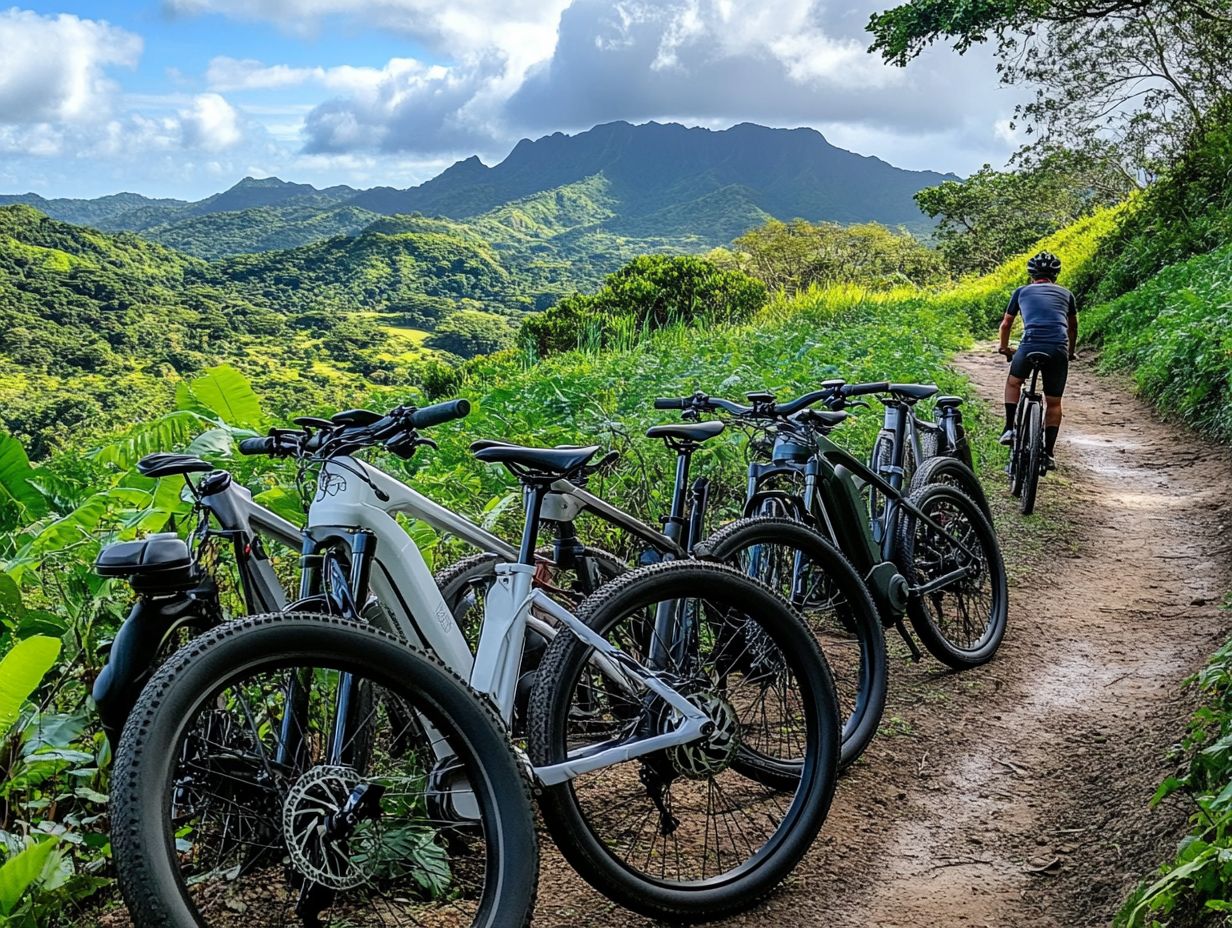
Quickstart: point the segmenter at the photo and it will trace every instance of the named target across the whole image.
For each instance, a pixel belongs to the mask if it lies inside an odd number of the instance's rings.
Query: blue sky
[[[503,157],[518,139],[558,130],[577,131],[602,121],[660,119],[722,128],[744,120],[779,126],[814,125],[834,143],[907,167],[970,172],[984,162],[1003,163],[1017,143],[1007,125],[1019,96],[997,84],[991,56],[983,49],[961,58],[939,47],[905,70],[888,68],[865,52],[864,24],[878,0],[297,0],[155,0],[127,3],[61,0],[0,9],[0,192],[36,191],[46,196],[92,196],[124,190],[194,199],[224,188],[246,175],[271,175],[308,183],[406,186],[424,180],[459,158],[477,154],[490,163]]]

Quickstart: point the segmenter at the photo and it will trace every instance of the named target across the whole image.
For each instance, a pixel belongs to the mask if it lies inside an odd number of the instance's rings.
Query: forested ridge
[[[51,218],[25,203],[0,207],[0,665],[22,687],[0,689],[0,914],[23,928],[93,923],[112,905],[107,791],[111,758],[87,697],[130,592],[90,568],[106,542],[182,527],[188,506],[175,479],[151,482],[134,471],[139,456],[156,450],[192,450],[233,472],[260,500],[295,519],[301,511],[294,475],[286,465],[237,456],[235,441],[304,414],[467,396],[476,411],[463,422],[433,430],[440,449],[424,449],[407,463],[383,460],[430,497],[515,537],[518,493],[502,470],[478,466],[467,448],[477,436],[556,444],[594,441],[624,451],[625,465],[601,485],[612,501],[649,515],[665,509],[671,459],[641,435],[662,417],[647,404],[654,395],[804,390],[829,377],[938,382],[946,391],[972,397],[971,386],[945,363],[960,349],[992,335],[1026,260],[1038,249],[1063,259],[1063,279],[1078,294],[1084,351],[1096,352],[1104,369],[1125,371],[1165,416],[1185,420],[1213,441],[1232,440],[1232,122],[1222,103],[1229,45],[1202,41],[1188,57],[1170,98],[1166,87],[1128,123],[1103,123],[1092,132],[1092,68],[1132,68],[1130,49],[1144,21],[1176,56],[1200,21],[1213,31],[1232,23],[1227,10],[1201,4],[1134,4],[1107,9],[1013,2],[977,9],[950,0],[912,0],[871,23],[876,49],[903,65],[932,41],[998,42],[998,52],[1015,62],[1029,33],[1039,53],[1008,80],[1053,81],[1054,95],[1037,100],[1022,114],[1042,127],[1041,141],[1005,170],[988,168],[965,180],[933,177],[914,199],[938,223],[927,242],[894,224],[835,224],[780,215],[731,178],[709,174],[692,197],[638,213],[620,212],[629,190],[603,172],[535,191],[520,175],[460,162],[451,178],[410,197],[383,190],[361,201],[353,190],[283,195],[278,186],[255,184],[241,210],[183,215],[186,204],[125,201],[105,207],[142,212],[158,236],[242,247],[254,230],[284,227],[287,238],[261,254],[218,246],[208,262],[122,230],[107,233]],[[1232,662],[1226,647],[1196,679],[1202,706],[1185,732],[1178,732],[1177,769],[1159,795],[1183,793],[1192,807],[1192,833],[1178,848],[1160,847],[1158,874],[1147,873],[1116,918],[1126,928],[1216,924],[1232,907]],[[716,521],[737,515],[745,449],[735,433],[710,443],[697,466],[717,478]],[[999,478],[992,421],[971,404],[968,419],[989,481]],[[864,454],[880,422],[858,414],[838,438]],[[1088,71],[1047,64],[1100,37],[1116,54],[1081,59]],[[450,541],[416,525],[416,539],[439,567],[456,553]],[[75,204],[80,221],[104,226],[104,206]],[[303,211],[300,195],[336,198]]]

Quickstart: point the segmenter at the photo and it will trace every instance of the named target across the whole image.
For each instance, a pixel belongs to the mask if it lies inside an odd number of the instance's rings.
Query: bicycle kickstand
[[[912,662],[919,662],[923,656],[920,649],[907,630],[901,617],[895,621],[894,626],[907,645],[911,654],[911,658]]]

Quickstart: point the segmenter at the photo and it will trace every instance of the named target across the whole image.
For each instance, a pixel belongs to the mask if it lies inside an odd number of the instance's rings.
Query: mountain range
[[[671,250],[695,251],[721,245],[770,218],[848,223],[874,221],[921,231],[931,226],[911,199],[916,191],[956,177],[935,172],[906,170],[838,148],[813,129],[773,129],[746,123],[718,131],[675,124],[612,122],[571,136],[560,133],[521,142],[497,165],[487,166],[475,156],[459,161],[434,178],[411,188],[376,187],[361,191],[344,185],[320,189],[275,178],[246,178],[227,190],[195,202],[122,193],[94,199],[46,199],[36,194],[0,195],[0,205],[23,202],[63,221],[110,231],[129,231],[208,260],[243,253],[291,248],[340,235],[356,235],[383,215],[418,214],[447,220],[470,221],[541,198],[569,198],[578,184],[594,208],[573,217],[577,222],[553,235],[601,232]],[[566,242],[563,247],[571,256],[577,251]]]

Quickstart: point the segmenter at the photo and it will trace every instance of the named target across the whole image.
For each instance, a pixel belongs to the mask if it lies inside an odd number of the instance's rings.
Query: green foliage
[[[11,916],[23,896],[40,877],[56,845],[56,839],[49,838],[24,848],[11,856],[0,866],[0,917]]]
[[[936,236],[939,249],[954,274],[986,273],[1039,241],[1099,208],[1121,202],[1132,187],[1126,175],[1102,162],[1074,152],[1054,151],[1023,170],[997,171],[986,165],[965,181],[950,181],[919,192],[915,198],[924,213],[939,220]]]
[[[994,270],[982,276],[965,278],[954,287],[937,294],[934,304],[944,311],[964,314],[976,331],[989,331],[1003,316],[1011,291],[1026,282],[1026,262],[1031,255],[1041,250],[1048,250],[1059,256],[1063,264],[1061,284],[1073,279],[1082,280],[1088,275],[1101,241],[1113,231],[1117,218],[1125,207],[1111,207],[1084,218],[1054,234],[1033,244],[1020,254],[1010,258]],[[1085,313],[1081,318],[1085,325]]]
[[[772,220],[738,237],[733,244],[735,264],[765,282],[770,289],[795,293],[813,286],[852,283],[882,289],[905,285],[928,286],[942,282],[946,277],[945,268],[935,252],[905,231],[896,232],[876,223],[849,226],[793,220],[789,223]]]
[[[0,737],[16,723],[22,706],[55,663],[59,655],[61,646],[58,640],[43,636],[34,636],[18,642],[0,660]]]
[[[1205,668],[1187,682],[1200,692],[1204,703],[1194,714],[1178,750],[1187,767],[1180,776],[1167,778],[1155,794],[1154,803],[1176,794],[1184,794],[1195,807],[1190,819],[1192,833],[1182,842],[1174,860],[1164,865],[1155,879],[1141,883],[1114,920],[1115,928],[1159,928],[1163,925],[1216,924],[1232,912],[1232,641],[1215,653]]]
[[[676,323],[704,324],[739,323],[749,318],[768,299],[765,284],[737,269],[724,270],[704,258],[651,255],[638,258],[607,278],[602,289],[591,295],[576,294],[524,322],[519,338],[522,346],[538,358],[584,346],[602,348],[636,341],[645,333]]]
[[[481,354],[492,354],[513,346],[516,331],[506,317],[480,311],[462,310],[445,318],[425,343],[429,347],[465,358],[471,358]]]
[[[1107,368],[1131,369],[1137,387],[1164,411],[1179,416],[1223,441],[1232,441],[1232,327],[1232,244],[1171,266],[1119,298],[1095,307],[1084,319],[1086,337],[1103,345],[1101,364]]]
[[[1125,214],[1115,234],[1104,240],[1098,259],[1100,274],[1089,283],[1092,300],[1103,301],[1122,295],[1167,266],[1232,242],[1232,117],[1223,113],[1160,178],[1134,200],[1133,209]]]

